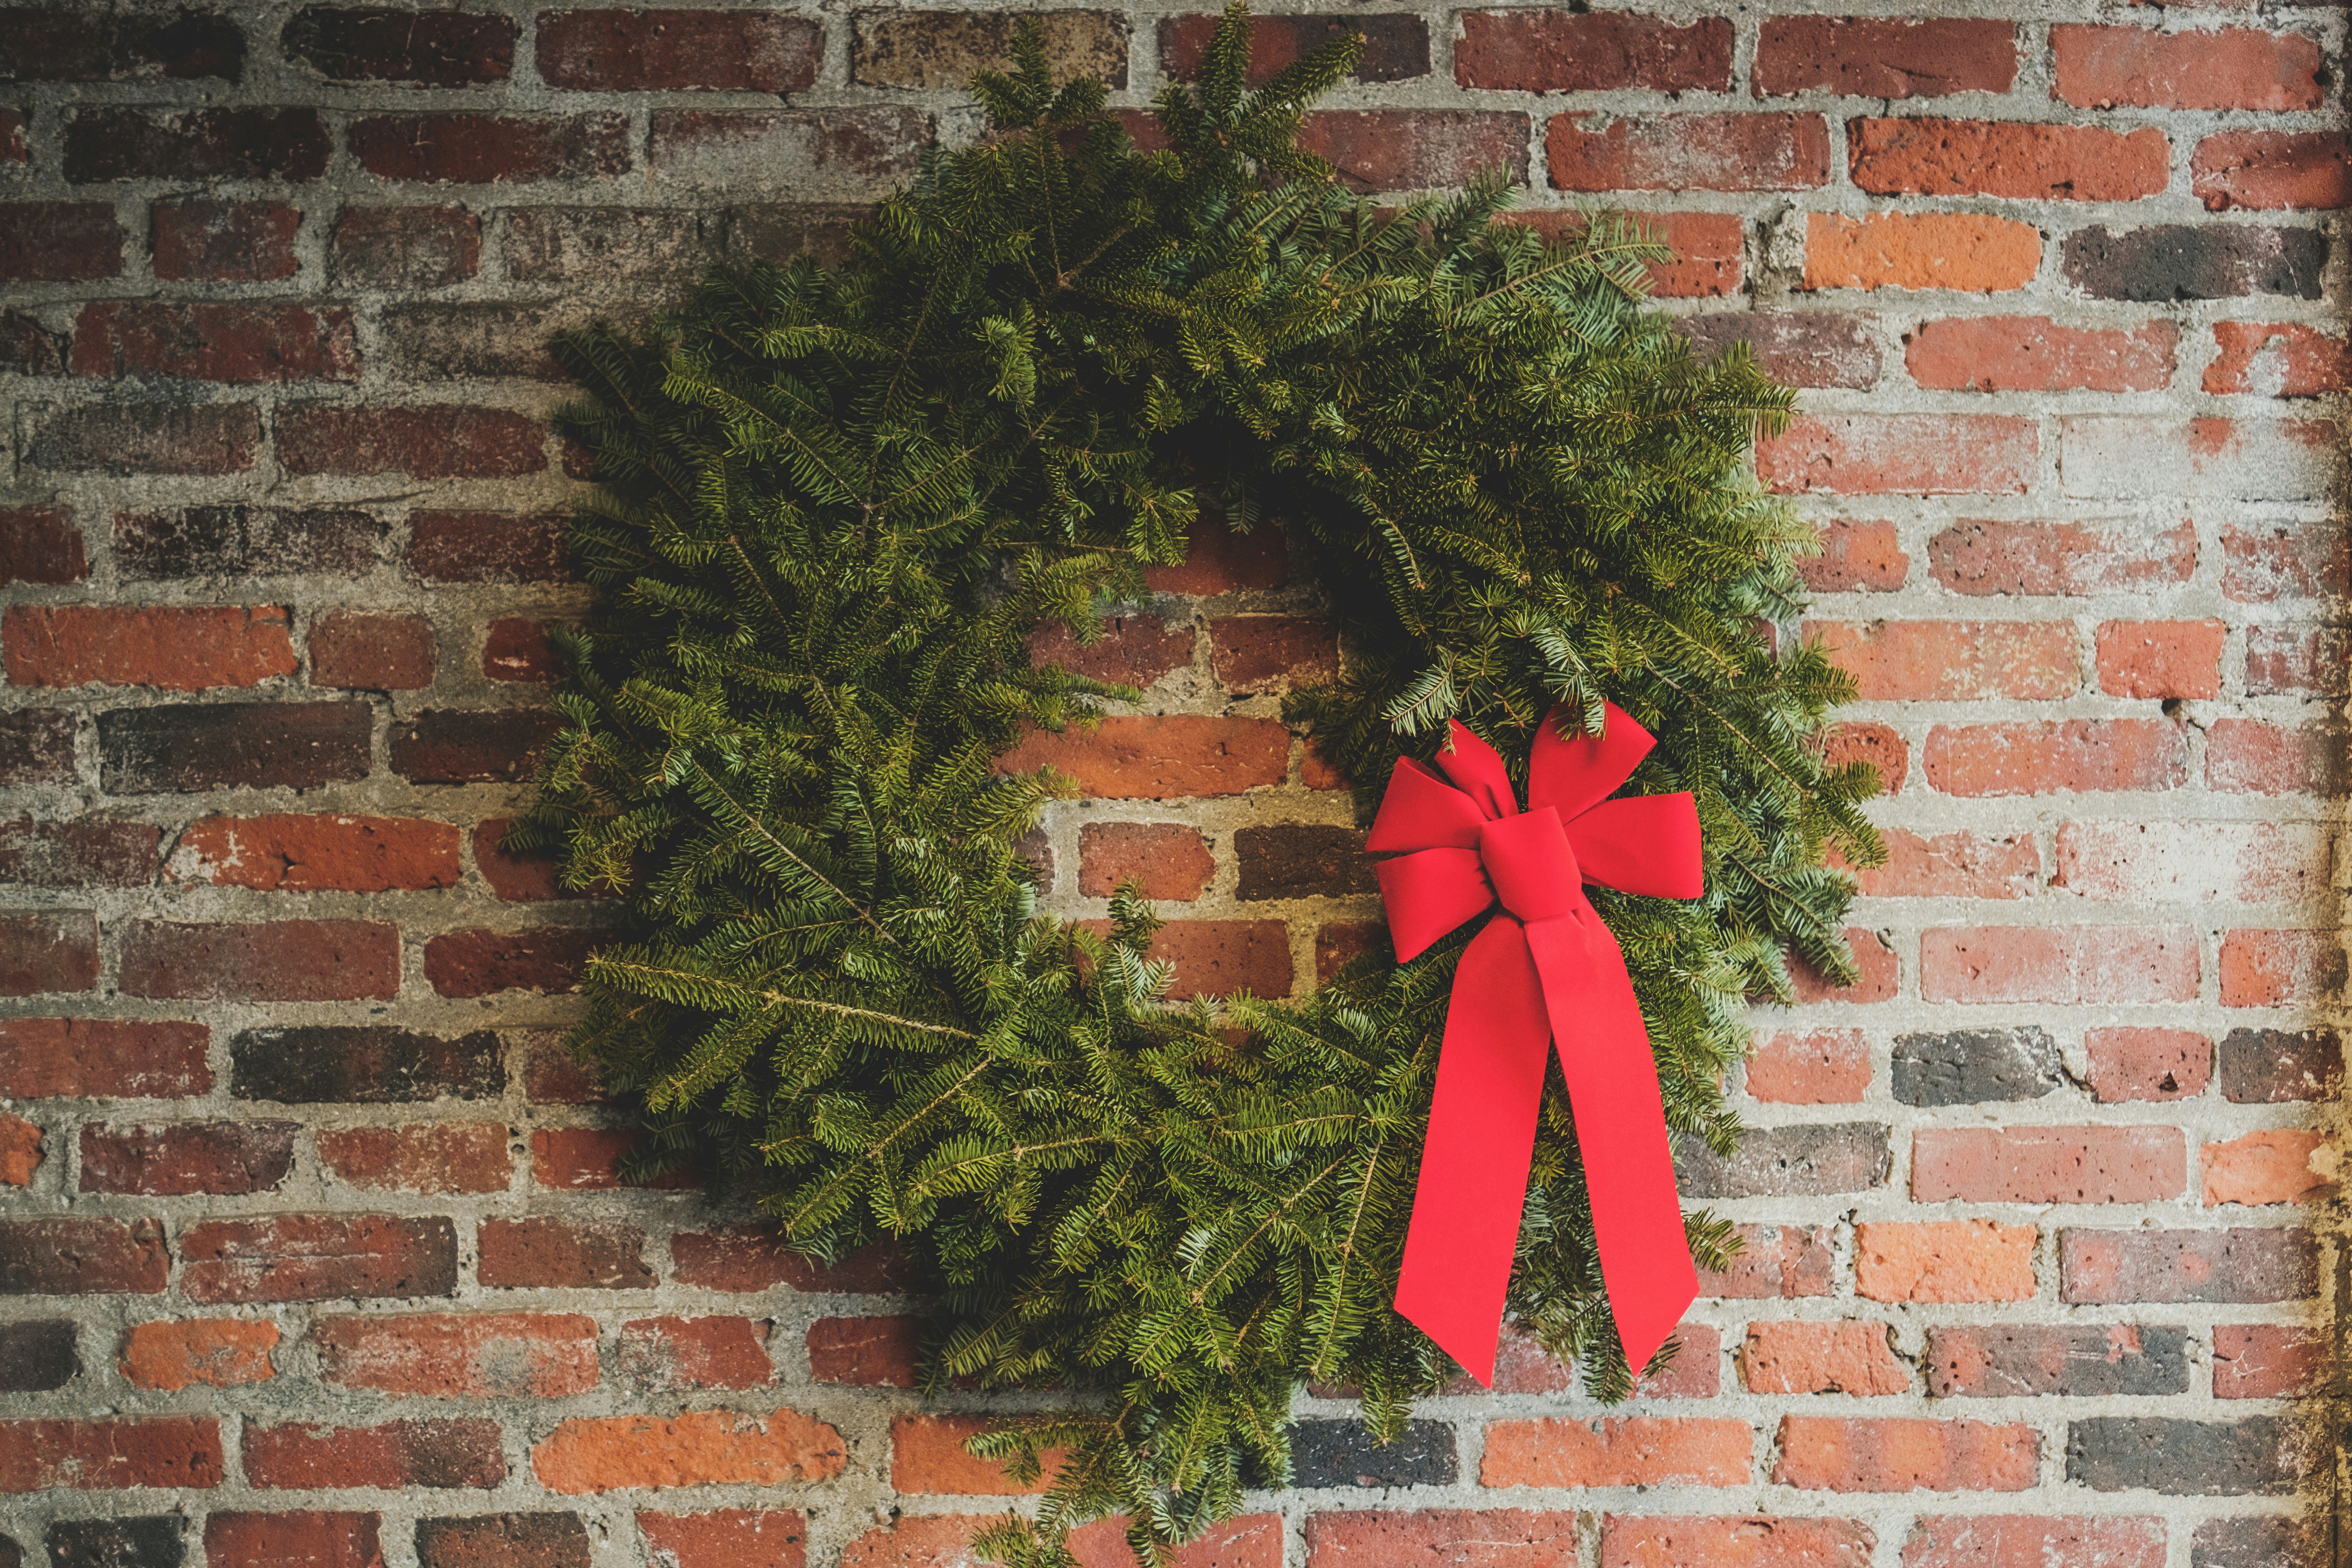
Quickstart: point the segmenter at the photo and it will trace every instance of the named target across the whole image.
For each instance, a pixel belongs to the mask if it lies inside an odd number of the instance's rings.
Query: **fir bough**
[[[1536,722],[1557,702],[1595,724],[1605,696],[1661,738],[1632,788],[1696,792],[1705,833],[1708,894],[1689,903],[1595,894],[1623,947],[1649,1026],[1672,1127],[1727,1151],[1738,1134],[1717,1085],[1744,1047],[1748,1001],[1789,994],[1785,951],[1840,976],[1849,884],[1823,858],[1872,863],[1868,769],[1822,763],[1822,717],[1852,687],[1815,647],[1774,647],[1757,627],[1796,610],[1807,528],[1754,485],[1746,454],[1790,405],[1739,349],[1705,364],[1642,302],[1644,264],[1667,255],[1631,221],[1600,215],[1564,243],[1500,222],[1501,180],[1389,215],[1347,195],[1296,141],[1306,106],[1352,68],[1360,43],[1334,46],[1247,91],[1248,21],[1237,5],[1215,35],[1198,89],[1161,95],[1167,153],[1140,153],[1106,114],[1099,83],[1054,84],[1031,31],[1012,72],[973,84],[995,130],[983,145],[940,154],[857,231],[845,266],[750,267],[706,280],[649,342],[593,331],[562,350],[590,396],[566,416],[600,480],[572,535],[601,605],[574,637],[537,804],[508,842],[562,847],[568,886],[622,893],[625,932],[592,961],[575,1049],[643,1114],[646,1169],[688,1164],[757,1201],[794,1247],[828,1259],[889,1235],[933,1280],[940,1310],[926,1376],[1061,1389],[1067,1413],[1002,1423],[974,1447],[1034,1472],[1043,1452],[1067,1451],[1034,1522],[1009,1515],[986,1542],[1007,1563],[1063,1564],[1068,1526],[1124,1512],[1136,1550],[1153,1559],[1288,1478],[1287,1411],[1305,1381],[1355,1385],[1383,1436],[1454,1368],[1391,1308],[1459,934],[1408,967],[1372,960],[1305,999],[1167,1006],[1147,908],[1122,895],[1106,939],[1041,916],[1015,841],[1067,781],[997,773],[995,760],[1027,727],[1085,723],[1128,692],[1028,660],[1029,634],[1047,618],[1093,637],[1103,606],[1141,593],[1140,566],[1179,561],[1196,515],[1286,519],[1310,541],[1350,656],[1339,681],[1295,699],[1289,715],[1367,795],[1459,716],[1522,768]],[[1556,1075],[1543,1113],[1509,1309],[1604,1398],[1632,1386],[1605,1310],[1568,1106]],[[1719,1268],[1730,1227],[1699,1214],[1686,1224],[1693,1252]]]

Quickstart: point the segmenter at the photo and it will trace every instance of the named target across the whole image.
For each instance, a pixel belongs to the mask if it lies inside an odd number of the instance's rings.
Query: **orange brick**
[[[2227,630],[2219,619],[2186,621],[2110,621],[2102,623],[2096,634],[2096,659],[2101,690],[2110,695],[2135,698],[2211,698],[2221,694],[2220,662]]]
[[[2091,127],[1917,117],[1893,119],[1861,118],[1848,122],[1849,174],[1855,186],[1875,195],[1984,195],[2032,201],[2126,201],[2162,193],[2168,180],[2169,146],[2163,132],[2150,126],[2126,132]]]
[[[832,1479],[846,1467],[845,1442],[835,1427],[794,1411],[777,1408],[761,1416],[724,1410],[688,1412],[667,1418],[646,1415],[570,1418],[531,1448],[531,1468],[541,1485],[555,1494],[583,1495],[616,1489],[718,1485],[771,1486]]]
[[[262,1382],[276,1375],[270,1354],[279,1342],[279,1329],[271,1322],[242,1320],[152,1321],[134,1325],[126,1339],[120,1364],[124,1378],[138,1387],[175,1392],[194,1384],[222,1387]]]
[[[1899,963],[1893,950],[1879,933],[1851,926],[1843,931],[1858,973],[1852,985],[1837,986],[1796,956],[1789,960],[1790,973],[1797,1000],[1801,1003],[1831,1001],[1859,1004],[1887,1000],[1895,994],[1899,982]]]
[[[2186,746],[2180,726],[2168,720],[2075,720],[2054,722],[2013,722],[1970,726],[1937,726],[1929,731],[1922,760],[1929,784],[1943,794],[1980,797],[2178,788],[2186,782]]]
[[[1744,1486],[1751,1477],[1754,1434],[1744,1420],[1638,1416],[1586,1421],[1570,1419],[1503,1420],[1487,1426],[1480,1484],[1489,1488],[1643,1486],[1678,1482],[1704,1486]]]
[[[800,1511],[730,1509],[688,1514],[640,1510],[635,1518],[646,1542],[649,1568],[802,1568],[806,1560],[807,1518]]]
[[[9,682],[19,687],[146,686],[176,690],[250,686],[295,673],[299,666],[289,637],[290,614],[284,606],[133,608],[90,605],[18,605],[9,607],[0,626],[0,654]]]
[[[2312,1201],[2335,1195],[2334,1156],[2323,1133],[2302,1130],[2273,1129],[2254,1131],[2229,1141],[2204,1144],[2199,1152],[2203,1174],[2203,1204],[2256,1205]]]
[[[763,1386],[775,1381],[767,1344],[772,1324],[735,1316],[691,1317],[667,1316],[630,1321],[622,1326],[618,1358],[623,1373],[642,1385],[666,1392],[700,1388],[745,1389]]]
[[[1287,775],[1290,734],[1279,722],[1269,720],[1169,715],[1106,719],[1094,731],[1034,732],[999,761],[1001,770],[1014,773],[1049,765],[1076,780],[1085,793],[1095,797],[1158,799],[1223,796],[1284,783]]]
[[[1868,1300],[1901,1302],[1941,1302],[2027,1300],[2036,1292],[2033,1256],[2039,1234],[2035,1226],[1973,1219],[1921,1223],[1870,1222],[1856,1226],[1855,1247],[1856,1293]]]
[[[1895,524],[1885,521],[1834,521],[1822,525],[1820,555],[1797,558],[1796,566],[1808,589],[1816,594],[1845,592],[1894,592],[1902,586],[1908,573],[1909,558],[1900,546]]]
[[[2176,331],[2170,321],[2147,322],[2132,330],[2066,327],[2041,317],[1963,317],[1925,322],[1906,336],[1906,364],[1916,384],[1930,389],[1990,392],[2086,390],[2110,392],[2158,391],[2169,384],[2174,372]]]
[[[1866,1321],[1825,1322],[1781,1321],[1751,1323],[1738,1356],[1743,1385],[1753,1394],[1842,1394],[1851,1395],[1885,1395],[1908,1392],[1913,1381],[1910,1368],[1893,1353],[1885,1325]]]
[[[2302,324],[2223,321],[2213,324],[2217,353],[2203,374],[2202,391],[2218,394],[2256,394],[2276,398],[2313,397],[2352,387],[2352,343],[2345,336]],[[2341,533],[2332,530],[2337,543],[2341,545]]]
[[[1082,826],[1080,838],[1079,891],[1087,898],[1110,897],[1123,883],[1135,882],[1144,898],[1159,900],[1192,901],[1207,889],[1216,867],[1201,830],[1185,823],[1089,823]]]
[[[1796,416],[1781,435],[1757,443],[1757,475],[1778,493],[1890,494],[2023,494],[2040,463],[2038,430],[2032,419],[1990,415],[1820,415]]]
[[[1901,736],[1887,725],[1864,722],[1832,725],[1823,731],[1822,754],[1825,765],[1833,768],[1855,762],[1867,763],[1878,774],[1881,795],[1892,795],[1900,792],[1909,773],[1908,748]]]
[[[2090,1082],[2095,1099],[2103,1103],[2183,1099],[2201,1094],[2210,1079],[2214,1049],[2210,1038],[2192,1031],[2156,1027],[2112,1026],[2088,1030],[2085,1037]]]
[[[0,1111],[0,1185],[28,1186],[42,1160],[43,1131],[38,1124],[7,1111]]]
[[[2033,281],[2041,264],[2042,238],[2033,224],[1977,214],[1883,214],[1850,218],[1830,214],[1808,214],[1802,283],[1806,289],[1942,289],[1972,294],[2020,289]]]
[[[890,1475],[892,1487],[906,1493],[992,1496],[1035,1495],[1045,1490],[1064,1457],[1057,1451],[1046,1456],[1040,1481],[1024,1485],[1010,1479],[999,1462],[972,1456],[964,1447],[965,1440],[988,1427],[987,1416],[904,1415],[893,1418],[890,1432]]]
[[[2037,1434],[2027,1426],[1893,1417],[1860,1418],[1786,1416],[1780,1429],[1780,1459],[1772,1478],[1779,1484],[1843,1492],[1966,1491],[2019,1491],[2034,1486],[2039,1454]]]
[[[452,887],[459,879],[458,828],[447,824],[415,819],[334,815],[282,814],[251,817],[209,816],[190,824],[170,858],[169,872],[184,880],[288,892],[420,890]]]
[[[1885,620],[1863,623],[1808,620],[1801,625],[1804,635],[1820,642],[1840,666],[1853,675],[1864,700],[1936,701],[2007,698],[2019,700],[2048,700],[2074,694],[2081,681],[2073,626],[2063,622],[1959,622]]]

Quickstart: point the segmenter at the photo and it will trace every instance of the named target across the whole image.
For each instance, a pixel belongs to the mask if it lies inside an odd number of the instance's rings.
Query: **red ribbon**
[[[1409,962],[1454,928],[1501,906],[1462,953],[1451,993],[1429,1126],[1394,1307],[1483,1384],[1489,1386],[1528,1182],[1549,1046],[1557,1040],[1591,1198],[1601,1273],[1626,1357],[1638,1374],[1696,1297],[1652,1050],[1620,947],[1582,891],[1583,880],[1633,893],[1687,900],[1703,892],[1699,822],[1688,793],[1608,800],[1655,743],[1641,725],[1610,704],[1601,735],[1566,739],[1549,714],[1532,748],[1526,812],[1520,811],[1499,754],[1456,721],[1435,769],[1411,758],[1399,761],[1367,842],[1372,852],[1402,852],[1376,865],[1397,959]]]

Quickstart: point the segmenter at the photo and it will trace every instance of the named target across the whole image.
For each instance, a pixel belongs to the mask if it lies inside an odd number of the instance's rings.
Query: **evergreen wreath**
[[[1762,625],[1795,615],[1812,530],[1755,484],[1748,450],[1791,405],[1738,346],[1706,364],[1643,300],[1645,265],[1670,255],[1628,219],[1598,214],[1559,243],[1495,218],[1510,196],[1501,177],[1390,213],[1349,195],[1296,142],[1307,105],[1352,70],[1361,40],[1335,44],[1248,91],[1249,22],[1236,3],[1214,35],[1197,89],[1161,92],[1165,152],[1137,151],[1090,79],[1055,85],[1032,27],[1009,72],[973,82],[993,130],[979,146],[941,153],[856,231],[844,265],[751,266],[711,276],[649,341],[592,331],[561,351],[591,397],[564,416],[596,468],[572,540],[601,601],[586,629],[562,638],[562,725],[509,847],[561,847],[567,887],[621,894],[624,932],[591,962],[574,1048],[643,1119],[640,1173],[684,1166],[756,1201],[791,1246],[824,1260],[891,1236],[932,1280],[939,1312],[922,1364],[929,1385],[1049,1388],[1078,1407],[1002,1421],[972,1445],[1029,1479],[1064,1455],[1034,1521],[1008,1515],[982,1542],[1008,1563],[1064,1564],[1072,1525],[1116,1513],[1148,1562],[1288,1479],[1287,1413],[1304,1382],[1352,1385],[1383,1441],[1454,1367],[1391,1307],[1454,963],[1476,921],[1408,965],[1371,957],[1305,998],[1167,1005],[1147,905],[1123,890],[1108,938],[1041,915],[1016,840],[1071,784],[1047,771],[1003,776],[995,760],[1032,728],[1085,724],[1135,691],[1030,662],[1030,633],[1056,619],[1087,640],[1209,509],[1244,528],[1279,517],[1312,553],[1349,655],[1343,675],[1285,706],[1370,805],[1398,755],[1429,756],[1458,717],[1523,772],[1538,723],[1556,704],[1596,731],[1606,699],[1659,737],[1632,792],[1694,791],[1705,835],[1706,897],[1686,902],[1591,892],[1628,958],[1675,1131],[1727,1153],[1738,1134],[1718,1084],[1746,1047],[1750,1000],[1791,995],[1784,954],[1851,979],[1841,928],[1853,887],[1824,858],[1874,864],[1868,767],[1823,761],[1823,717],[1853,689],[1815,645],[1776,647]],[[1553,1065],[1508,1299],[1510,1313],[1607,1400],[1633,1387],[1600,1288],[1574,1129]],[[1732,1227],[1701,1213],[1685,1221],[1693,1254],[1723,1268]]]

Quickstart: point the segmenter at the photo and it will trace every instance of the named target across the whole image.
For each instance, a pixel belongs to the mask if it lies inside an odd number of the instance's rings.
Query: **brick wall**
[[[836,247],[845,215],[975,121],[953,85],[1003,46],[1004,12],[538,9],[513,0],[415,13],[193,3],[182,11],[0,9],[0,1568],[572,1568],[947,1565],[1006,1487],[956,1447],[977,1405],[907,1394],[914,1304],[887,1256],[815,1270],[690,1193],[621,1189],[614,1120],[553,1045],[596,912],[495,846],[543,720],[544,622],[581,612],[558,540],[568,479],[545,339],[593,312],[640,313],[709,257]],[[1686,1163],[1685,1194],[1741,1221],[1749,1250],[1694,1310],[1681,1361],[1633,1406],[1603,1414],[1520,1344],[1495,1393],[1432,1401],[1401,1446],[1367,1450],[1332,1398],[1301,1405],[1298,1490],[1264,1499],[1193,1564],[2271,1568],[2327,1560],[2294,1523],[2335,1470],[2324,1427],[2336,1014],[2347,544],[2329,501],[2340,477],[2344,16],[2336,9],[1985,1],[1863,18],[1728,8],[1365,12],[1365,68],[1313,123],[1314,140],[1367,190],[1450,184],[1498,161],[1525,179],[1538,224],[1602,196],[1653,213],[1682,253],[1657,285],[1704,344],[1746,339],[1805,404],[1759,468],[1825,530],[1808,631],[1843,648],[1864,691],[1839,745],[1881,764],[1891,855],[1854,916],[1864,984],[1767,1018],[1738,1096],[1755,1131],[1738,1158]],[[1351,951],[1376,913],[1346,797],[1276,721],[1279,693],[1336,658],[1277,538],[1211,536],[1083,666],[1144,682],[1149,700],[1087,745],[1037,744],[1094,791],[1049,823],[1056,908],[1087,918],[1130,874],[1161,901],[1184,989],[1290,991]],[[1178,10],[1053,13],[1056,57],[1108,73],[1129,107],[1199,58],[1207,19]],[[1269,68],[1339,25],[1322,14],[1267,20]]]

